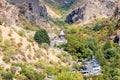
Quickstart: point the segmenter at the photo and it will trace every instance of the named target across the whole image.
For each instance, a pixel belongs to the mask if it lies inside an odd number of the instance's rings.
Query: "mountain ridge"
[[[115,12],[116,12],[117,4],[112,0],[104,1],[106,0],[99,0],[101,1],[97,0],[96,1],[94,0],[87,0],[87,2],[83,2],[82,6],[81,4],[80,7],[74,10],[69,14],[68,15],[66,18],[66,22],[71,23],[75,23],[77,21],[84,21],[83,24],[86,24],[93,21],[93,20],[101,18],[108,18],[114,16]]]

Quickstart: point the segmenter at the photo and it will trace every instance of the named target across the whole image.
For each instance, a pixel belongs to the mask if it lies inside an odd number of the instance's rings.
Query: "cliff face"
[[[43,19],[46,20],[47,16],[47,12],[46,7],[41,5],[39,1],[40,0],[5,0],[11,4],[15,5],[16,6],[20,9],[20,15],[24,15],[28,20],[33,21],[38,23],[36,24],[39,24],[42,17],[42,21]]]
[[[4,21],[6,25],[7,24],[16,24],[18,21],[18,16],[19,12],[18,8],[15,7],[8,4],[7,3],[5,0],[0,0],[0,19]]]
[[[113,1],[115,0],[84,0],[80,3],[80,7],[74,10],[69,14],[67,15],[66,20],[67,23],[73,23],[77,21],[84,21],[86,25],[88,22],[89,24],[89,22],[99,18],[106,18],[111,17],[115,15],[116,10],[117,6],[116,8],[117,4]]]

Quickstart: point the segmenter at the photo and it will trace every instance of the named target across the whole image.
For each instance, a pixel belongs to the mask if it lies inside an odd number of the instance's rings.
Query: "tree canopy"
[[[41,29],[37,31],[36,32],[34,36],[34,40],[39,44],[46,43],[50,45],[50,40],[48,34],[44,29]]]

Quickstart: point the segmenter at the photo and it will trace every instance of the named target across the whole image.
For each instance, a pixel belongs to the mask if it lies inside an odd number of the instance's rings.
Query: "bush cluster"
[[[50,45],[50,40],[48,34],[44,29],[41,29],[37,31],[36,32],[34,36],[34,40],[39,44],[46,43]]]

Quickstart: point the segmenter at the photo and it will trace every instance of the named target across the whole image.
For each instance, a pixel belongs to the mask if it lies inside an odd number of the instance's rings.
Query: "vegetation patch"
[[[23,37],[27,36],[26,35],[24,30],[20,30],[19,32],[18,30],[18,34]]]
[[[2,21],[4,20],[0,18],[0,25],[2,25],[4,21]]]
[[[37,31],[36,32],[34,36],[34,40],[39,44],[46,43],[50,45],[50,40],[48,34],[44,29],[41,29]]]

